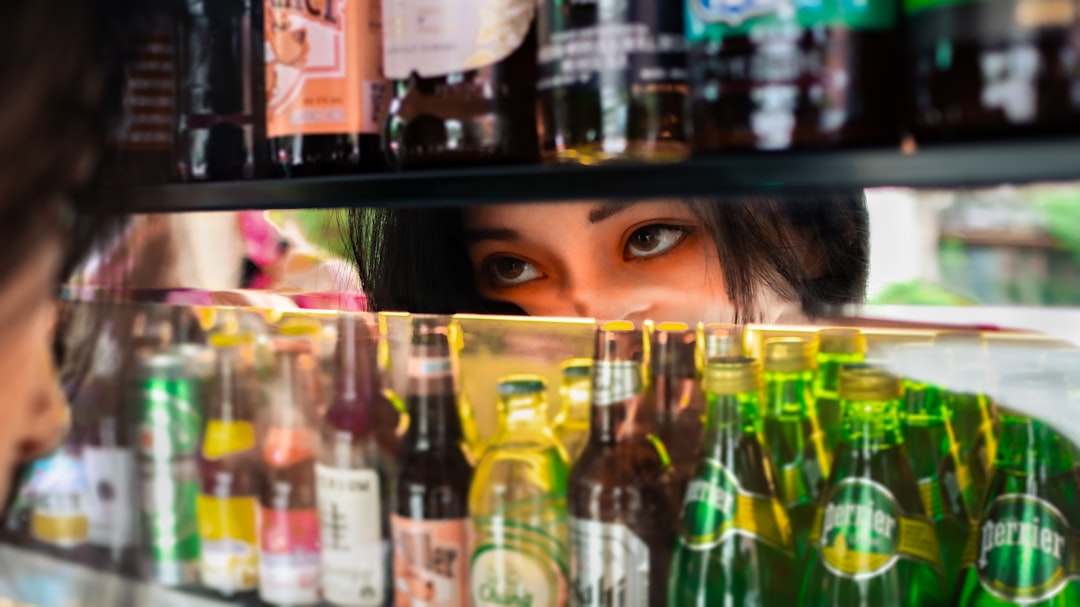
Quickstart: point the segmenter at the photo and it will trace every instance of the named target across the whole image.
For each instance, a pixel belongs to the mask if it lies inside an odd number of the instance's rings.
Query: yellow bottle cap
[[[765,344],[765,362],[764,367],[766,372],[794,373],[816,369],[816,363],[813,340],[796,337],[780,337],[768,339]]]
[[[839,378],[839,397],[843,400],[866,401],[874,401],[898,399],[901,395],[901,385],[898,378],[875,366],[862,364],[845,365],[841,368]]]
[[[842,353],[853,354],[865,353],[867,348],[865,336],[856,329],[836,328],[832,329],[824,329],[818,332],[820,340],[820,351],[826,353],[844,354]]]
[[[252,343],[253,339],[250,333],[217,333],[209,336],[209,342],[212,347],[219,348],[223,348],[246,345]]]
[[[759,390],[761,384],[760,365],[757,361],[747,358],[739,358],[727,360],[711,362],[705,366],[703,385],[706,392],[713,394],[732,395],[755,391]]]

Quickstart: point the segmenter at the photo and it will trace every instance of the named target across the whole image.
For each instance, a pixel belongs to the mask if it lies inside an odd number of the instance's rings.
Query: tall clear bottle
[[[840,371],[844,365],[864,362],[866,357],[866,339],[857,329],[824,329],[819,331],[818,368],[814,383],[814,392],[818,422],[826,438],[826,448],[834,451],[843,434],[841,423],[841,408],[838,393]]]
[[[903,434],[900,381],[882,370],[868,365],[846,365],[839,375],[839,394],[842,408],[843,440],[834,452],[833,468],[812,529],[799,603],[805,606],[925,607],[945,604],[940,551],[936,531],[925,513]]]
[[[961,457],[953,428],[952,415],[945,404],[944,391],[929,379],[941,374],[945,367],[941,349],[929,344],[909,344],[898,347],[896,354],[902,379],[905,440],[926,513],[933,523],[940,541],[947,590],[953,587],[963,551],[978,508],[976,491],[966,464]]]
[[[659,607],[665,604],[665,588],[675,536],[676,509],[671,492],[670,462],[662,443],[654,439],[655,413],[648,408],[643,387],[642,332],[628,322],[618,321],[606,323],[598,332],[593,369],[592,412],[589,441],[571,473],[568,492],[570,521],[572,604],[584,606],[640,606]]]
[[[1080,604],[1080,479],[1072,446],[1048,424],[1024,413],[1030,411],[1062,411],[1068,399],[1066,384],[1062,376],[1051,373],[1025,373],[1006,376],[1004,385],[1003,408],[1000,413],[1002,429],[993,477],[975,529],[965,551],[960,578],[953,602],[959,607],[1011,605],[1020,604],[1042,607],[1066,607]]]
[[[515,375],[502,378],[499,383],[498,427],[476,469],[469,495],[470,527],[470,604],[476,607],[497,607],[507,605],[529,605],[533,607],[563,607],[567,602],[569,560],[566,493],[569,470],[567,455],[548,425],[547,385],[541,377],[532,375]]]
[[[652,397],[656,413],[656,430],[671,459],[673,478],[673,494],[677,500],[681,499],[694,468],[700,446],[704,424],[704,403],[696,366],[696,333],[683,323],[660,323],[651,334]]]
[[[313,327],[293,326],[274,342],[274,354],[277,377],[271,388],[269,418],[262,441],[263,474],[260,501],[260,574],[259,593],[262,601],[275,605],[313,605],[319,603],[321,572],[319,515],[317,510],[315,468],[319,447],[316,425],[316,412],[320,406],[318,367],[312,353]]]
[[[559,409],[555,416],[553,424],[555,435],[568,454],[570,463],[576,462],[588,440],[591,397],[591,382],[592,360],[588,358],[573,358],[562,363],[561,374],[562,378],[559,391]]]
[[[377,441],[376,418],[378,408],[392,407],[383,395],[376,355],[378,344],[377,334],[362,316],[343,313],[338,322],[338,341],[336,355],[333,399],[323,420],[320,458],[316,468],[321,539],[323,596],[329,604],[353,607],[384,606],[391,603],[390,571],[389,508],[392,496],[393,456]]]
[[[765,374],[764,431],[765,444],[778,472],[778,492],[791,521],[796,556],[800,561],[805,556],[818,502],[830,473],[831,455],[815,414],[812,386],[816,365],[813,341],[792,337],[768,339],[765,345]]]
[[[716,605],[764,606],[794,604],[796,567],[790,522],[778,497],[775,467],[770,463],[761,435],[761,415],[762,405],[760,365],[751,359],[741,358],[707,364],[703,375],[707,411],[704,447],[683,502],[681,532],[672,565],[668,588],[668,604],[683,607],[709,607]]]
[[[468,496],[473,470],[465,440],[458,406],[446,320],[438,317],[418,317],[414,319],[411,351],[408,364],[407,410],[410,422],[405,437],[395,491],[394,511],[391,522],[394,557],[394,594],[397,605],[425,604],[431,607],[454,607],[468,604],[467,546]]]
[[[259,457],[257,449],[255,419],[260,404],[257,380],[254,375],[250,335],[221,335],[213,335],[210,340],[216,355],[216,372],[209,387],[205,426],[199,457],[201,488],[197,504],[198,522],[201,547],[199,570],[201,584],[208,589],[229,597],[252,593],[258,588],[258,517]]]

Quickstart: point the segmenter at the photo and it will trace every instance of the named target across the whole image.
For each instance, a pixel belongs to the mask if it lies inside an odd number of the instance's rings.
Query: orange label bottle
[[[349,134],[378,133],[380,107],[385,85],[381,75],[381,14],[379,0],[265,0],[265,42],[267,117],[267,136],[273,138],[294,135]]]
[[[464,607],[468,604],[467,597],[468,584],[466,558],[467,527],[465,519],[415,520],[394,514],[391,519],[394,554],[394,582],[395,604],[399,607]]]

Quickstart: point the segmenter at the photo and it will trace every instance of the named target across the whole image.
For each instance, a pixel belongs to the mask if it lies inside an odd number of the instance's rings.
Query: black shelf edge
[[[1071,138],[977,143],[927,145],[908,155],[895,148],[876,148],[783,153],[743,153],[700,157],[676,164],[616,164],[587,167],[563,165],[522,165],[295,179],[179,184],[134,190],[136,212],[170,212],[261,209],[408,206],[463,206],[481,203],[501,203],[596,199],[633,199],[716,196],[728,194],[817,191],[879,187],[958,188],[1059,181],[1080,180],[1080,137]]]

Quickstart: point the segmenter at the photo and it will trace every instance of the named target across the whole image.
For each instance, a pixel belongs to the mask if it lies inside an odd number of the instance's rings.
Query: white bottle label
[[[537,0],[396,0],[383,0],[384,74],[391,79],[404,79],[414,72],[424,77],[433,77],[483,67],[504,59],[520,46],[527,35],[536,10]]]
[[[573,604],[585,607],[633,607],[649,604],[649,547],[625,525],[604,523],[571,517],[570,522],[571,546],[571,560]]]
[[[87,480],[87,513],[89,521],[89,540],[92,544],[113,548],[132,546],[136,543],[136,526],[134,480],[136,474],[133,450],[113,447],[87,447],[82,450]]]
[[[351,606],[381,605],[384,601],[386,560],[382,535],[379,480],[377,472],[371,469],[353,470],[330,467],[319,464],[316,468],[322,556],[322,584],[325,598],[336,605]]]

